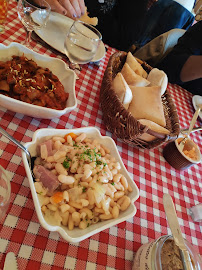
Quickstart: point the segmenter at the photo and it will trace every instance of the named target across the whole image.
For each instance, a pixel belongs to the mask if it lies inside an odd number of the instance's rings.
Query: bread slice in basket
[[[146,125],[141,124],[137,119],[135,119],[129,111],[125,109],[113,88],[112,83],[117,73],[121,71],[124,64],[126,63],[127,53],[121,51],[113,54],[110,58],[106,69],[103,78],[100,91],[100,101],[103,114],[103,119],[106,126],[108,130],[112,132],[115,136],[119,138],[126,143],[138,148],[144,148],[151,149],[159,146],[165,142],[176,139],[178,136],[180,131],[179,120],[176,108],[168,89],[164,93],[161,98],[162,103],[166,122],[165,128],[169,131],[169,134],[158,132],[152,130]],[[137,60],[148,74],[152,69],[148,64],[138,59]],[[151,141],[144,141],[141,136],[146,133],[152,136],[156,137],[156,139]]]

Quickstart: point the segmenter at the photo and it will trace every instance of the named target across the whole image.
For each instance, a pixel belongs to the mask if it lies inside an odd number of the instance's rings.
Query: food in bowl
[[[183,148],[179,145],[183,137],[179,136],[181,137],[178,138],[174,141],[169,143],[164,147],[163,151],[163,155],[166,161],[173,167],[178,170],[183,170],[188,168],[191,166],[201,163],[201,155],[199,147],[189,138],[187,138]]]
[[[64,61],[53,57],[51,57],[37,53],[18,43],[13,42],[6,46],[0,43],[0,61],[6,62],[11,60],[13,55],[20,57],[23,56],[33,60],[36,64],[44,69],[48,68],[54,75],[56,75],[64,87],[64,91],[69,94],[68,98],[65,105],[65,109],[54,109],[46,107],[39,106],[9,97],[0,93],[0,106],[15,112],[33,117],[51,119],[59,117],[70,112],[77,107],[77,101],[76,97],[75,88],[76,75],[74,71],[68,68]]]
[[[124,211],[129,207],[131,200],[128,194],[133,191],[130,185],[129,185],[125,176],[120,171],[121,167],[119,162],[110,155],[110,150],[95,140],[87,137],[86,133],[77,134],[73,133],[68,133],[64,136],[54,136],[42,142],[38,146],[38,153],[33,170],[36,182],[34,184],[37,193],[41,195],[41,210],[47,219],[52,218],[59,225],[68,226],[68,230],[73,230],[75,226],[84,229],[100,221],[118,218],[120,211]]]
[[[183,270],[183,263],[181,258],[180,251],[179,247],[175,244],[174,240],[170,239],[169,239],[167,240],[166,240],[162,248],[161,253],[161,260],[162,270],[170,270],[168,269],[177,270]],[[194,266],[193,259],[191,256],[192,267],[194,267],[193,269],[197,269]]]
[[[57,231],[66,241],[71,242],[79,242],[91,236],[115,225],[128,219],[133,217],[136,213],[136,208],[134,202],[138,199],[139,195],[139,190],[135,182],[131,177],[126,169],[120,156],[118,150],[114,141],[111,137],[106,136],[102,136],[97,128],[93,127],[84,127],[86,128],[72,129],[39,129],[33,134],[33,138],[31,142],[25,144],[32,157],[36,157],[38,154],[38,145],[52,137],[64,137],[68,133],[73,133],[77,135],[82,133],[86,133],[88,138],[94,139],[100,144],[109,149],[112,157],[120,164],[120,172],[126,179],[129,185],[133,190],[126,195],[130,198],[130,204],[128,208],[124,211],[120,211],[118,217],[114,219],[103,220],[100,222],[95,223],[83,230],[75,226],[73,230],[69,230],[67,225],[65,226],[61,223],[58,227],[58,223],[52,218],[47,219],[47,217],[42,213],[41,206],[43,202],[43,194],[37,194],[34,184],[32,172],[30,169],[27,159],[26,154],[22,151],[22,156],[30,187],[36,212],[40,223],[46,230],[51,231]]]
[[[183,270],[183,264],[180,253],[179,248],[175,243],[171,235],[164,235],[159,238],[152,241],[148,243],[143,244],[137,251],[134,260],[132,270],[149,270],[147,269],[154,270]],[[201,258],[197,253],[193,247],[189,242],[185,240],[185,244],[191,260],[193,270],[201,270],[202,264]]]
[[[31,104],[54,109],[61,110],[65,108],[66,104],[69,94],[64,91],[64,87],[56,75],[55,75],[47,68],[43,68],[37,65],[37,64],[34,60],[30,59],[23,55],[19,56],[13,55],[11,60],[5,61],[7,62],[1,61],[0,64],[0,93],[18,100],[20,100]]]
[[[187,143],[186,141],[182,151],[188,158],[196,161],[197,159],[198,161],[198,156],[197,149],[195,145],[196,144],[190,145],[192,146],[187,148],[186,142]],[[184,139],[182,138],[178,138],[177,141],[177,142],[179,146],[180,142]]]

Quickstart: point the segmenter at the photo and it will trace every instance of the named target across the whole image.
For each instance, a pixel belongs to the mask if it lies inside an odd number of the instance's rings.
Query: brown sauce
[[[37,65],[37,63],[32,60],[27,59],[25,56],[13,56],[12,60],[4,62],[0,62],[0,94],[2,94],[21,101],[31,104],[54,109],[61,110],[66,107],[66,102],[68,98],[69,94],[64,92],[64,87],[56,75],[55,75],[47,68],[43,68]]]

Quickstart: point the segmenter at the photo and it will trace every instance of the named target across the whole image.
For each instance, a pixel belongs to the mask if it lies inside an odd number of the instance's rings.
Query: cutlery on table
[[[30,168],[32,172],[32,158],[30,153],[27,148],[23,147],[25,146],[23,145],[13,137],[6,131],[1,127],[0,128],[0,133],[5,136],[5,137],[11,141],[16,145],[22,150],[25,152],[27,157],[28,163],[30,167]]]
[[[202,126],[194,128],[193,128],[191,132],[191,133],[202,130]],[[182,134],[186,135],[189,129],[182,129],[181,132]]]
[[[179,223],[176,212],[174,204],[172,199],[170,195],[168,194],[164,194],[163,199],[164,208],[169,226],[171,230],[175,244],[179,247],[182,260],[183,264],[183,269],[186,270],[194,270],[193,265],[192,265],[190,256],[189,251],[188,251],[183,238]]]
[[[187,133],[180,143],[179,144],[178,146],[181,151],[183,151],[185,143],[189,136],[192,131],[193,128],[195,124],[199,114],[202,109],[202,104],[198,104],[197,107],[197,109],[194,114],[192,119]]]
[[[4,266],[3,270],[18,270],[17,262],[15,254],[12,252],[8,252],[10,253],[7,253],[4,264]]]

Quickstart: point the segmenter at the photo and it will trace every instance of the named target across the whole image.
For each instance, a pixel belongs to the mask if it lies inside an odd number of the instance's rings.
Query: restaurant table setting
[[[144,270],[139,260],[146,251],[146,247],[154,247],[170,238],[172,234],[167,221],[163,203],[163,195],[169,193],[174,202],[181,231],[191,255],[195,253],[198,261],[202,252],[201,221],[200,211],[202,202],[202,170],[201,157],[202,145],[201,132],[202,116],[200,111],[197,119],[189,138],[198,149],[199,160],[175,168],[175,164],[171,166],[167,157],[172,155],[172,150],[168,150],[166,156],[164,153],[169,144],[175,143],[177,150],[180,138],[184,138],[189,130],[190,124],[194,114],[198,107],[202,102],[202,96],[194,96],[180,86],[168,83],[166,97],[164,96],[165,106],[172,107],[171,113],[166,117],[167,127],[170,122],[170,136],[159,137],[157,143],[142,144],[142,140],[138,140],[133,143],[114,132],[114,122],[111,127],[104,101],[103,78],[107,76],[106,71],[118,51],[99,40],[95,45],[94,56],[84,64],[78,60],[73,63],[68,52],[68,45],[64,46],[66,31],[71,28],[74,21],[51,11],[45,26],[31,29],[29,44],[29,48],[22,45],[26,38],[26,34],[22,17],[18,14],[16,1],[9,0],[7,19],[0,37],[0,61],[6,61],[14,56],[35,60],[39,69],[46,74],[46,67],[54,73],[46,76],[57,76],[64,86],[64,91],[69,95],[63,108],[57,109],[38,106],[21,101],[5,95],[0,94],[0,180],[4,182],[0,187],[0,269],[3,269],[6,256],[14,257],[14,269],[90,269],[136,269]],[[71,230],[67,227],[49,223],[44,217],[41,205],[40,192],[36,192],[36,185],[33,179],[33,164],[28,161],[27,156],[36,158],[38,154],[38,147],[43,147],[44,139],[48,135],[55,144],[64,144],[63,139],[71,141],[72,147],[82,142],[95,144],[95,148],[104,150],[107,159],[110,153],[115,159],[113,168],[121,174],[121,182],[126,190],[119,206],[120,212],[118,217],[115,213],[115,205],[110,219],[90,224],[83,229],[84,222]],[[97,164],[106,165],[94,151]],[[81,48],[88,51],[89,45],[83,41]],[[111,180],[111,191],[117,183]],[[86,186],[82,183],[82,193],[86,192]],[[2,200],[2,190],[5,194],[6,200]],[[23,147],[15,144],[16,139]],[[11,268],[7,259],[7,269]],[[127,204],[127,208],[123,205],[124,199]],[[84,133],[87,137],[80,140]],[[101,217],[103,212],[100,212],[97,218]],[[82,205],[87,202],[84,198]],[[103,219],[108,217],[103,214]],[[186,157],[183,151],[182,156]],[[92,141],[87,140],[92,137]]]

